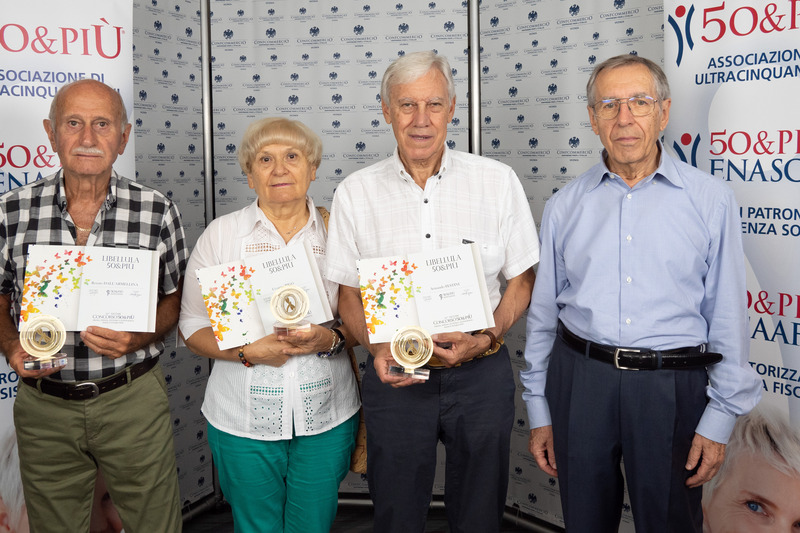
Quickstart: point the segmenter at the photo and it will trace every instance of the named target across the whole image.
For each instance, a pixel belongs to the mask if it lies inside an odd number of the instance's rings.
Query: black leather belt
[[[46,394],[69,400],[86,400],[91,399],[129,383],[145,374],[155,366],[158,361],[158,357],[152,357],[119,372],[109,377],[94,381],[72,382],[65,382],[57,381],[46,378],[22,378],[22,382]]]
[[[614,365],[617,369],[632,370],[684,369],[699,368],[715,364],[723,359],[720,353],[707,352],[705,344],[697,346],[658,351],[658,350],[616,347],[599,344],[584,340],[568,330],[563,324],[559,322],[558,333],[565,343],[574,349],[594,359]]]

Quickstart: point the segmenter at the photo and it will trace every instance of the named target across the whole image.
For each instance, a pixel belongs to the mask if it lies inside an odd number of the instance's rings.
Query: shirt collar
[[[107,195],[101,208],[101,209],[106,211],[110,209],[116,204],[117,194],[117,188],[119,179],[120,179],[116,171],[112,168]],[[67,201],[64,183],[64,173],[63,168],[58,171],[56,182],[56,190],[55,192],[58,204],[62,212],[67,210]]]
[[[395,172],[395,174],[403,180],[409,182],[414,183],[414,181],[410,174],[407,172],[399,156],[398,148],[396,146],[393,156],[393,161]],[[451,168],[451,151],[445,144],[439,171],[433,175],[443,177],[448,169]]]
[[[272,223],[258,206],[258,198],[249,205],[243,209],[241,224],[238,225],[238,233],[240,238],[249,235],[255,229],[256,225],[260,223],[266,228],[275,231],[274,225]],[[310,228],[315,229],[316,225],[316,208],[312,198],[306,194],[306,204],[310,214],[309,219],[300,231]]]
[[[658,143],[660,150],[660,158],[658,168],[651,174],[639,183],[645,183],[659,177],[664,178],[673,185],[679,188],[684,188],[684,182],[677,169],[674,160],[667,155],[664,147],[659,139]],[[600,185],[604,179],[617,175],[610,171],[606,163],[606,150],[603,148],[601,164],[603,171],[591,177],[586,187],[587,193]]]

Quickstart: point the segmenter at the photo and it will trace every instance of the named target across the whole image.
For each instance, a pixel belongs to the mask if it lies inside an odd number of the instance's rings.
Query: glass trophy
[[[430,374],[430,369],[420,368],[429,361],[433,353],[433,342],[428,332],[423,328],[416,326],[407,326],[396,331],[390,342],[390,350],[393,357],[400,366],[389,366],[389,373],[395,375],[403,375],[414,379],[427,380]]]
[[[66,332],[64,324],[57,317],[44,314],[37,314],[30,317],[27,321],[22,323],[20,330],[20,345],[30,356],[23,361],[24,370],[42,370],[61,367],[67,365],[67,354],[59,352],[65,344]]]
[[[308,313],[310,303],[308,295],[305,290],[298,286],[289,284],[277,289],[273,294],[270,301],[271,311],[277,322],[273,325],[273,330],[275,334],[284,335],[291,335],[298,331],[310,331],[311,323],[304,319]]]

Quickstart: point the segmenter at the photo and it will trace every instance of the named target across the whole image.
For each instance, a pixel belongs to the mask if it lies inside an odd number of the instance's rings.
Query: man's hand
[[[28,358],[29,354],[22,349],[18,339],[10,349],[10,354],[8,358],[8,365],[13,370],[21,377],[25,377],[38,379],[60,371],[64,367],[59,367],[42,370],[26,370],[24,367],[24,360]]]
[[[343,323],[350,333],[354,336],[358,343],[368,350],[373,355],[373,365],[377,375],[381,382],[396,387],[407,386],[422,382],[421,380],[389,373],[389,366],[399,366],[390,353],[389,343],[370,344],[359,288],[339,284],[339,300],[338,310]]]
[[[136,351],[146,346],[151,343],[154,337],[153,333],[127,332],[114,330],[97,326],[90,326],[84,331],[80,332],[80,336],[83,342],[94,352],[112,359],[115,359]]]
[[[433,334],[432,338],[434,342],[434,355],[448,367],[452,367],[460,363],[470,359],[488,350],[491,345],[491,339],[486,335],[472,335],[461,332],[449,332],[451,333]]]
[[[529,441],[529,448],[530,452],[534,457],[540,469],[549,475],[556,477],[558,476],[554,450],[553,443],[553,435],[552,426],[546,426],[537,428],[531,430]]]
[[[389,372],[389,366],[400,366],[392,356],[388,343],[372,344],[370,348],[373,358],[373,365],[377,375],[381,382],[396,388],[408,386],[423,382],[425,380],[415,379],[407,375],[403,375],[393,374]]]
[[[130,332],[118,331],[98,326],[90,326],[84,331],[80,332],[81,340],[95,353],[114,359],[140,350],[162,338],[176,325],[179,316],[182,290],[182,280],[178,289],[169,294],[162,296],[159,301],[156,308],[156,323],[155,332]]]
[[[19,339],[19,335],[16,322],[12,319],[11,312],[11,296],[8,294],[0,294],[0,349],[6,357],[10,368],[16,372],[19,377],[40,378],[52,374],[61,370],[61,367],[44,370],[24,370],[24,361],[30,355],[22,349]]]
[[[685,468],[690,471],[697,467],[697,472],[686,481],[686,486],[690,488],[699,487],[711,479],[719,470],[723,462],[725,454],[725,444],[718,443],[695,433],[692,443]]]

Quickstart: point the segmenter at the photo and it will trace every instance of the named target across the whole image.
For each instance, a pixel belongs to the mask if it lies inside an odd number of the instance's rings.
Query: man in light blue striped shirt
[[[604,144],[603,161],[557,192],[546,205],[541,226],[541,260],[527,320],[526,369],[521,375],[531,427],[530,449],[541,469],[558,478],[566,528],[571,532],[617,532],[624,493],[620,462],[623,458],[636,531],[702,531],[701,486],[719,469],[736,417],[748,413],[761,397],[760,381],[748,363],[745,269],[738,209],[732,190],[721,181],[667,155],[658,139],[668,122],[671,101],[666,76],[655,63],[631,54],[609,59],[595,68],[587,86],[588,110],[592,128]]]

